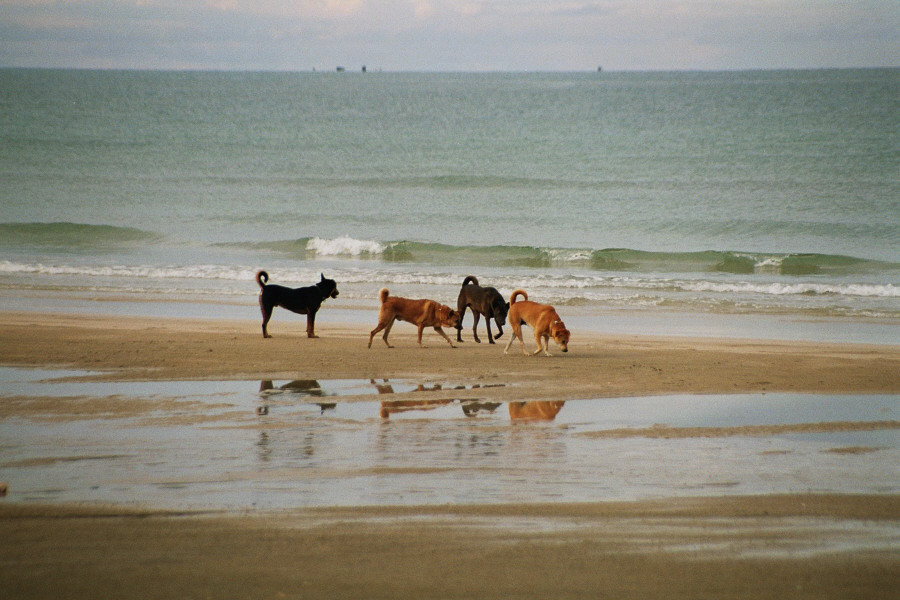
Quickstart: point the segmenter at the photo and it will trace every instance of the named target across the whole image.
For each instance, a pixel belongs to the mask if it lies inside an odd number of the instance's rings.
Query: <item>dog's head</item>
[[[500,326],[505,326],[510,306],[509,302],[504,302],[500,297],[494,302],[493,311],[495,322]]]
[[[339,294],[335,280],[325,278],[324,274],[320,274],[321,278],[319,283],[315,284],[322,290],[324,298],[336,298]]]
[[[452,309],[448,306],[440,304],[437,310],[437,315],[441,326],[452,327],[457,327],[460,321],[460,316],[458,311]]]
[[[550,327],[550,332],[551,336],[563,352],[567,352],[567,348],[570,337],[570,332],[561,320],[555,320]]]

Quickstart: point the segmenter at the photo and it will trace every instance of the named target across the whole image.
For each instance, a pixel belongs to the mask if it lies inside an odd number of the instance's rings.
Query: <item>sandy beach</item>
[[[369,506],[249,512],[171,510],[154,507],[16,503],[0,498],[0,580],[9,597],[232,598],[426,598],[483,597],[890,598],[900,586],[900,497],[888,494],[777,494],[769,495],[657,499],[632,502],[483,504],[397,507]],[[306,339],[298,322],[281,319],[264,340],[255,321],[161,319],[15,312],[0,312],[0,365],[20,367],[51,367],[90,372],[89,381],[366,379],[464,382],[464,390],[447,391],[446,398],[470,397],[489,402],[562,401],[678,394],[791,393],[828,394],[897,394],[900,390],[900,346],[614,335],[574,332],[569,353],[525,358],[515,345],[506,356],[503,347],[469,340],[452,349],[436,333],[425,331],[426,348],[416,347],[414,327],[395,326],[390,350],[378,340],[367,350],[368,326],[319,322],[317,339]],[[0,420],[81,420],[80,411],[142,411],[131,404],[55,403],[47,398],[19,397],[0,403]],[[761,429],[621,432],[607,436],[737,436],[773,433],[790,423]],[[894,431],[900,424],[889,415],[873,426]],[[841,427],[832,422],[818,425],[825,432]],[[431,391],[429,401],[440,402],[444,393]]]
[[[496,345],[473,343],[470,331],[464,331],[464,342],[454,349],[430,329],[423,336],[424,349],[417,346],[414,327],[399,323],[391,334],[392,349],[385,348],[379,336],[367,350],[369,326],[319,323],[317,339],[307,339],[297,321],[284,318],[272,328],[274,338],[263,339],[256,321],[157,319],[95,315],[0,313],[0,362],[7,365],[53,366],[105,372],[94,379],[264,379],[409,378],[425,381],[450,377],[482,384],[503,383],[506,387],[480,391],[480,396],[500,400],[559,400],[683,393],[699,394],[773,391],[815,393],[896,393],[900,388],[900,351],[899,347],[776,341],[663,338],[647,336],[606,336],[575,331],[567,355],[557,350],[552,357],[524,357],[516,344],[504,355],[506,336]],[[525,346],[530,352],[536,346],[526,327]]]

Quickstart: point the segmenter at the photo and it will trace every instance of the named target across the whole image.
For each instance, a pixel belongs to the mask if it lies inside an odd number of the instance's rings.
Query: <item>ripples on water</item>
[[[477,385],[370,380],[83,382],[56,379],[84,374],[0,368],[3,381],[0,466],[14,501],[131,503],[171,508],[273,509],[312,506],[590,501],[702,495],[803,492],[898,493],[895,465],[900,457],[898,396],[748,395],[678,396],[551,402],[494,402],[480,399]],[[682,436],[653,436],[664,426],[683,432]],[[801,424],[825,424],[807,431]],[[798,427],[767,429],[784,423]]]

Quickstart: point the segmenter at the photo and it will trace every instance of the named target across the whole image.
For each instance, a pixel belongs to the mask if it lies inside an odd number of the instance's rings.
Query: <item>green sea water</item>
[[[265,267],[284,283],[305,281],[324,270],[347,286],[348,298],[367,299],[382,284],[427,295],[444,294],[471,273],[507,292],[524,286],[550,302],[634,308],[684,306],[700,310],[797,311],[896,318],[900,305],[900,69],[657,73],[249,73],[37,70],[6,69],[0,77],[0,286],[229,295],[254,294],[253,271]]]

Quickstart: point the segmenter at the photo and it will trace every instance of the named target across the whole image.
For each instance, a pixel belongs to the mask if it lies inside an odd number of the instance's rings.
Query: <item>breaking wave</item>
[[[438,265],[465,265],[499,267],[564,268],[614,272],[649,272],[682,273],[714,272],[748,275],[758,274],[800,276],[823,274],[845,275],[900,271],[900,264],[849,256],[808,253],[803,254],[731,251],[657,252],[623,248],[594,249],[563,248],[505,245],[479,246],[406,241],[363,240],[344,236],[331,239],[317,237],[268,242],[249,242],[228,245],[281,254],[304,260],[327,257],[338,258],[371,259],[395,263],[428,263]]]

